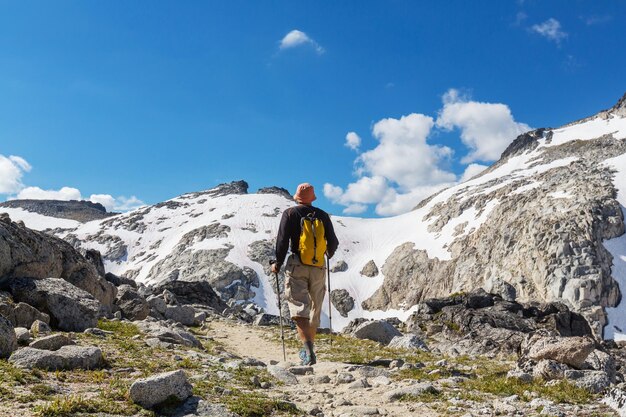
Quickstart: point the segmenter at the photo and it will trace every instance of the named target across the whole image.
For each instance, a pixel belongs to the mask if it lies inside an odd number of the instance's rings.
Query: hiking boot
[[[307,349],[302,348],[299,353],[299,357],[301,360],[301,366],[308,366],[315,365],[316,363],[316,356],[314,352],[313,352],[309,355],[306,350]]]

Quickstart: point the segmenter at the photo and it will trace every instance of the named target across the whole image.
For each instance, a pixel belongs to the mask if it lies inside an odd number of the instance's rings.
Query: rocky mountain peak
[[[257,192],[257,194],[274,194],[282,196],[290,200],[293,200],[293,196],[291,195],[287,189],[280,187],[274,186],[270,186],[272,187],[266,187],[260,188]]]
[[[618,117],[626,117],[626,92],[612,108],[608,110],[608,113],[612,114]]]
[[[109,213],[102,204],[84,200],[80,201],[76,200],[67,201],[53,200],[40,200],[25,199],[21,200],[10,200],[0,204],[0,208],[19,208],[31,212],[51,217],[69,219],[84,222],[103,219],[114,215],[117,213]]]

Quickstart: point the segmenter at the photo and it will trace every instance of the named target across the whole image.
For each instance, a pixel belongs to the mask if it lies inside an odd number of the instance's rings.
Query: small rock
[[[288,371],[295,375],[304,375],[313,374],[313,368],[310,366],[295,366],[288,368]]]
[[[400,359],[397,359],[392,361],[389,366],[389,369],[397,369],[401,368],[404,364],[405,363],[404,360]]]
[[[48,324],[50,323],[50,319],[49,315],[41,312],[35,308],[30,305],[23,302],[18,302],[14,309],[14,313],[16,322],[16,327],[30,328],[35,320],[40,320]]]
[[[514,370],[510,370],[507,374],[507,379],[517,379],[523,382],[527,383],[531,383],[533,380],[533,376],[519,369],[512,369]]]
[[[265,313],[261,313],[256,316],[253,323],[254,325],[259,326],[279,325],[280,324],[280,320],[279,316]]]
[[[199,312],[195,314],[194,319],[194,324],[197,326],[201,326],[204,321],[206,320],[207,316],[208,315],[204,312]]]
[[[354,389],[369,388],[370,386],[366,378],[361,378],[347,385],[349,389]]]
[[[331,267],[330,272],[334,273],[341,272],[345,272],[348,268],[348,264],[343,260],[341,260],[337,262]]]
[[[35,320],[31,326],[30,330],[32,335],[35,336],[48,334],[52,332],[52,330],[48,324],[40,320]]]
[[[89,328],[84,331],[85,334],[89,334],[95,336],[104,338],[108,335],[112,335],[114,333],[110,331],[106,331],[98,328]]]
[[[387,386],[391,384],[391,381],[388,377],[384,376],[380,376],[373,378],[371,381],[372,386],[376,387],[379,386]]]
[[[268,372],[272,375],[277,379],[282,382],[286,385],[294,385],[298,383],[296,376],[291,373],[284,368],[276,365],[269,365],[267,368]]]
[[[137,380],[130,386],[130,397],[133,402],[140,405],[145,408],[151,408],[171,398],[175,398],[181,402],[191,396],[192,392],[192,386],[188,381],[186,375],[182,370],[168,372],[155,375]]]
[[[435,366],[442,367],[446,367],[448,364],[448,362],[444,359],[435,362]]]
[[[533,369],[533,375],[535,378],[539,378],[543,379],[547,381],[560,379],[564,377],[564,372],[568,369],[566,365],[552,360],[543,359],[536,364]]]
[[[380,273],[379,272],[378,268],[373,260],[370,260],[362,269],[359,273],[363,276],[369,277],[371,278],[376,276]]]
[[[186,305],[168,305],[165,312],[165,318],[169,319],[187,326],[192,326],[195,322],[195,311],[193,307]]]
[[[336,377],[336,382],[339,384],[345,384],[353,382],[355,380],[354,376],[350,373],[346,372],[340,372]]]
[[[595,345],[594,341],[588,337],[548,337],[535,334],[525,341],[523,346],[524,356],[530,359],[538,361],[544,359],[548,359],[580,369],[584,366],[585,361],[590,353],[594,351]]]
[[[407,335],[397,336],[392,339],[388,346],[391,348],[398,348],[412,350],[416,350],[429,351],[429,349],[425,343],[418,336],[411,334],[405,334]]]
[[[26,345],[30,342],[31,338],[31,336],[30,331],[26,328],[20,327],[16,327],[14,330],[15,332],[18,344],[22,345]]]
[[[404,387],[389,391],[383,394],[383,401],[388,402],[392,402],[397,400],[405,396],[418,396],[425,393],[433,394],[437,394],[440,392],[432,384],[428,383],[416,383],[418,384],[411,385],[407,387]]]

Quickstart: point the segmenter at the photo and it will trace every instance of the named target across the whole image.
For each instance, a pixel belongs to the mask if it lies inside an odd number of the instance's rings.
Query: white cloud
[[[128,197],[120,196],[116,198],[108,194],[92,194],[89,199],[92,202],[99,203],[103,205],[109,212],[123,212],[133,210],[140,207],[146,204],[135,196]]]
[[[376,147],[359,154],[355,161],[357,179],[344,188],[327,182],[324,186],[324,194],[331,202],[344,206],[344,214],[359,214],[365,212],[370,204],[374,204],[376,213],[383,216],[396,215],[413,209],[420,201],[441,190],[467,180],[477,175],[488,167],[473,161],[492,161],[497,159],[508,144],[520,134],[531,129],[528,125],[515,121],[508,106],[504,104],[476,102],[460,96],[457,90],[451,89],[443,96],[443,106],[436,121],[432,117],[422,114],[414,113],[398,118],[384,118],[373,125],[372,134],[379,142]],[[447,168],[455,154],[450,147],[428,143],[429,139],[440,130],[450,131],[456,128],[460,130],[461,141],[468,149],[469,153],[460,162],[466,166],[464,172],[458,176]],[[346,146],[353,147],[358,153],[361,142],[350,135],[357,133],[351,132],[346,137]]]
[[[281,50],[293,48],[301,46],[309,45],[313,47],[315,51],[319,54],[323,54],[325,52],[324,48],[311,38],[305,33],[299,30],[292,30],[284,36],[280,42],[280,48]]]
[[[74,200],[82,200],[81,192],[78,189],[70,187],[63,187],[58,190],[45,190],[38,187],[31,186],[22,189],[16,196],[17,199],[25,199],[48,200],[61,200],[65,201]]]
[[[461,183],[465,182],[484,171],[484,170],[488,168],[488,166],[479,164],[472,163],[467,166],[459,181]]]
[[[24,159],[18,156],[12,156],[6,157],[0,154],[0,194],[12,194],[20,191],[24,186],[22,182],[23,173],[31,171],[31,165]]]
[[[471,152],[460,161],[465,164],[477,161],[492,161],[497,160],[506,147],[519,135],[531,129],[528,125],[515,121],[508,106],[500,103],[485,103],[468,100],[460,96],[458,90],[450,89],[443,97],[444,105],[437,119],[437,126],[448,131],[458,127],[461,131],[461,139]]]
[[[360,166],[357,173],[383,178],[398,185],[401,191],[408,191],[418,186],[427,185],[455,180],[455,174],[443,170],[438,166],[443,160],[451,156],[454,152],[448,147],[428,144],[427,139],[434,124],[433,118],[420,114],[412,113],[399,119],[389,118],[381,120],[374,125],[372,131],[374,137],[380,142],[376,148],[361,154],[357,161]]]
[[[140,207],[145,205],[144,202],[133,195],[134,196],[128,197],[120,196],[116,199],[117,203],[114,208],[114,211],[119,211],[123,212],[133,210]]]
[[[93,194],[89,197],[89,201],[102,204],[106,209],[108,212],[115,211],[115,207],[117,203],[116,199],[112,196],[108,194]]]
[[[364,213],[367,209],[367,205],[361,204],[352,204],[348,206],[343,210],[344,215],[345,214],[350,215],[356,215]]]
[[[346,135],[345,142],[345,146],[346,146],[353,150],[358,150],[362,142],[360,137],[354,132],[350,132]]]
[[[560,22],[554,18],[550,18],[544,22],[537,24],[533,25],[530,30],[560,45],[561,41],[568,37],[568,34],[564,31],[562,29]]]
[[[581,18],[585,23],[587,26],[603,24],[611,21],[613,16],[609,15],[593,15],[591,16],[585,17],[581,17]]]

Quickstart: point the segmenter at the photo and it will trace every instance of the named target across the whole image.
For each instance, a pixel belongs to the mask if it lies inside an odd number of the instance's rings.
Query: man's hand
[[[272,263],[271,266],[271,272],[277,274],[279,273],[280,268],[277,263]]]

